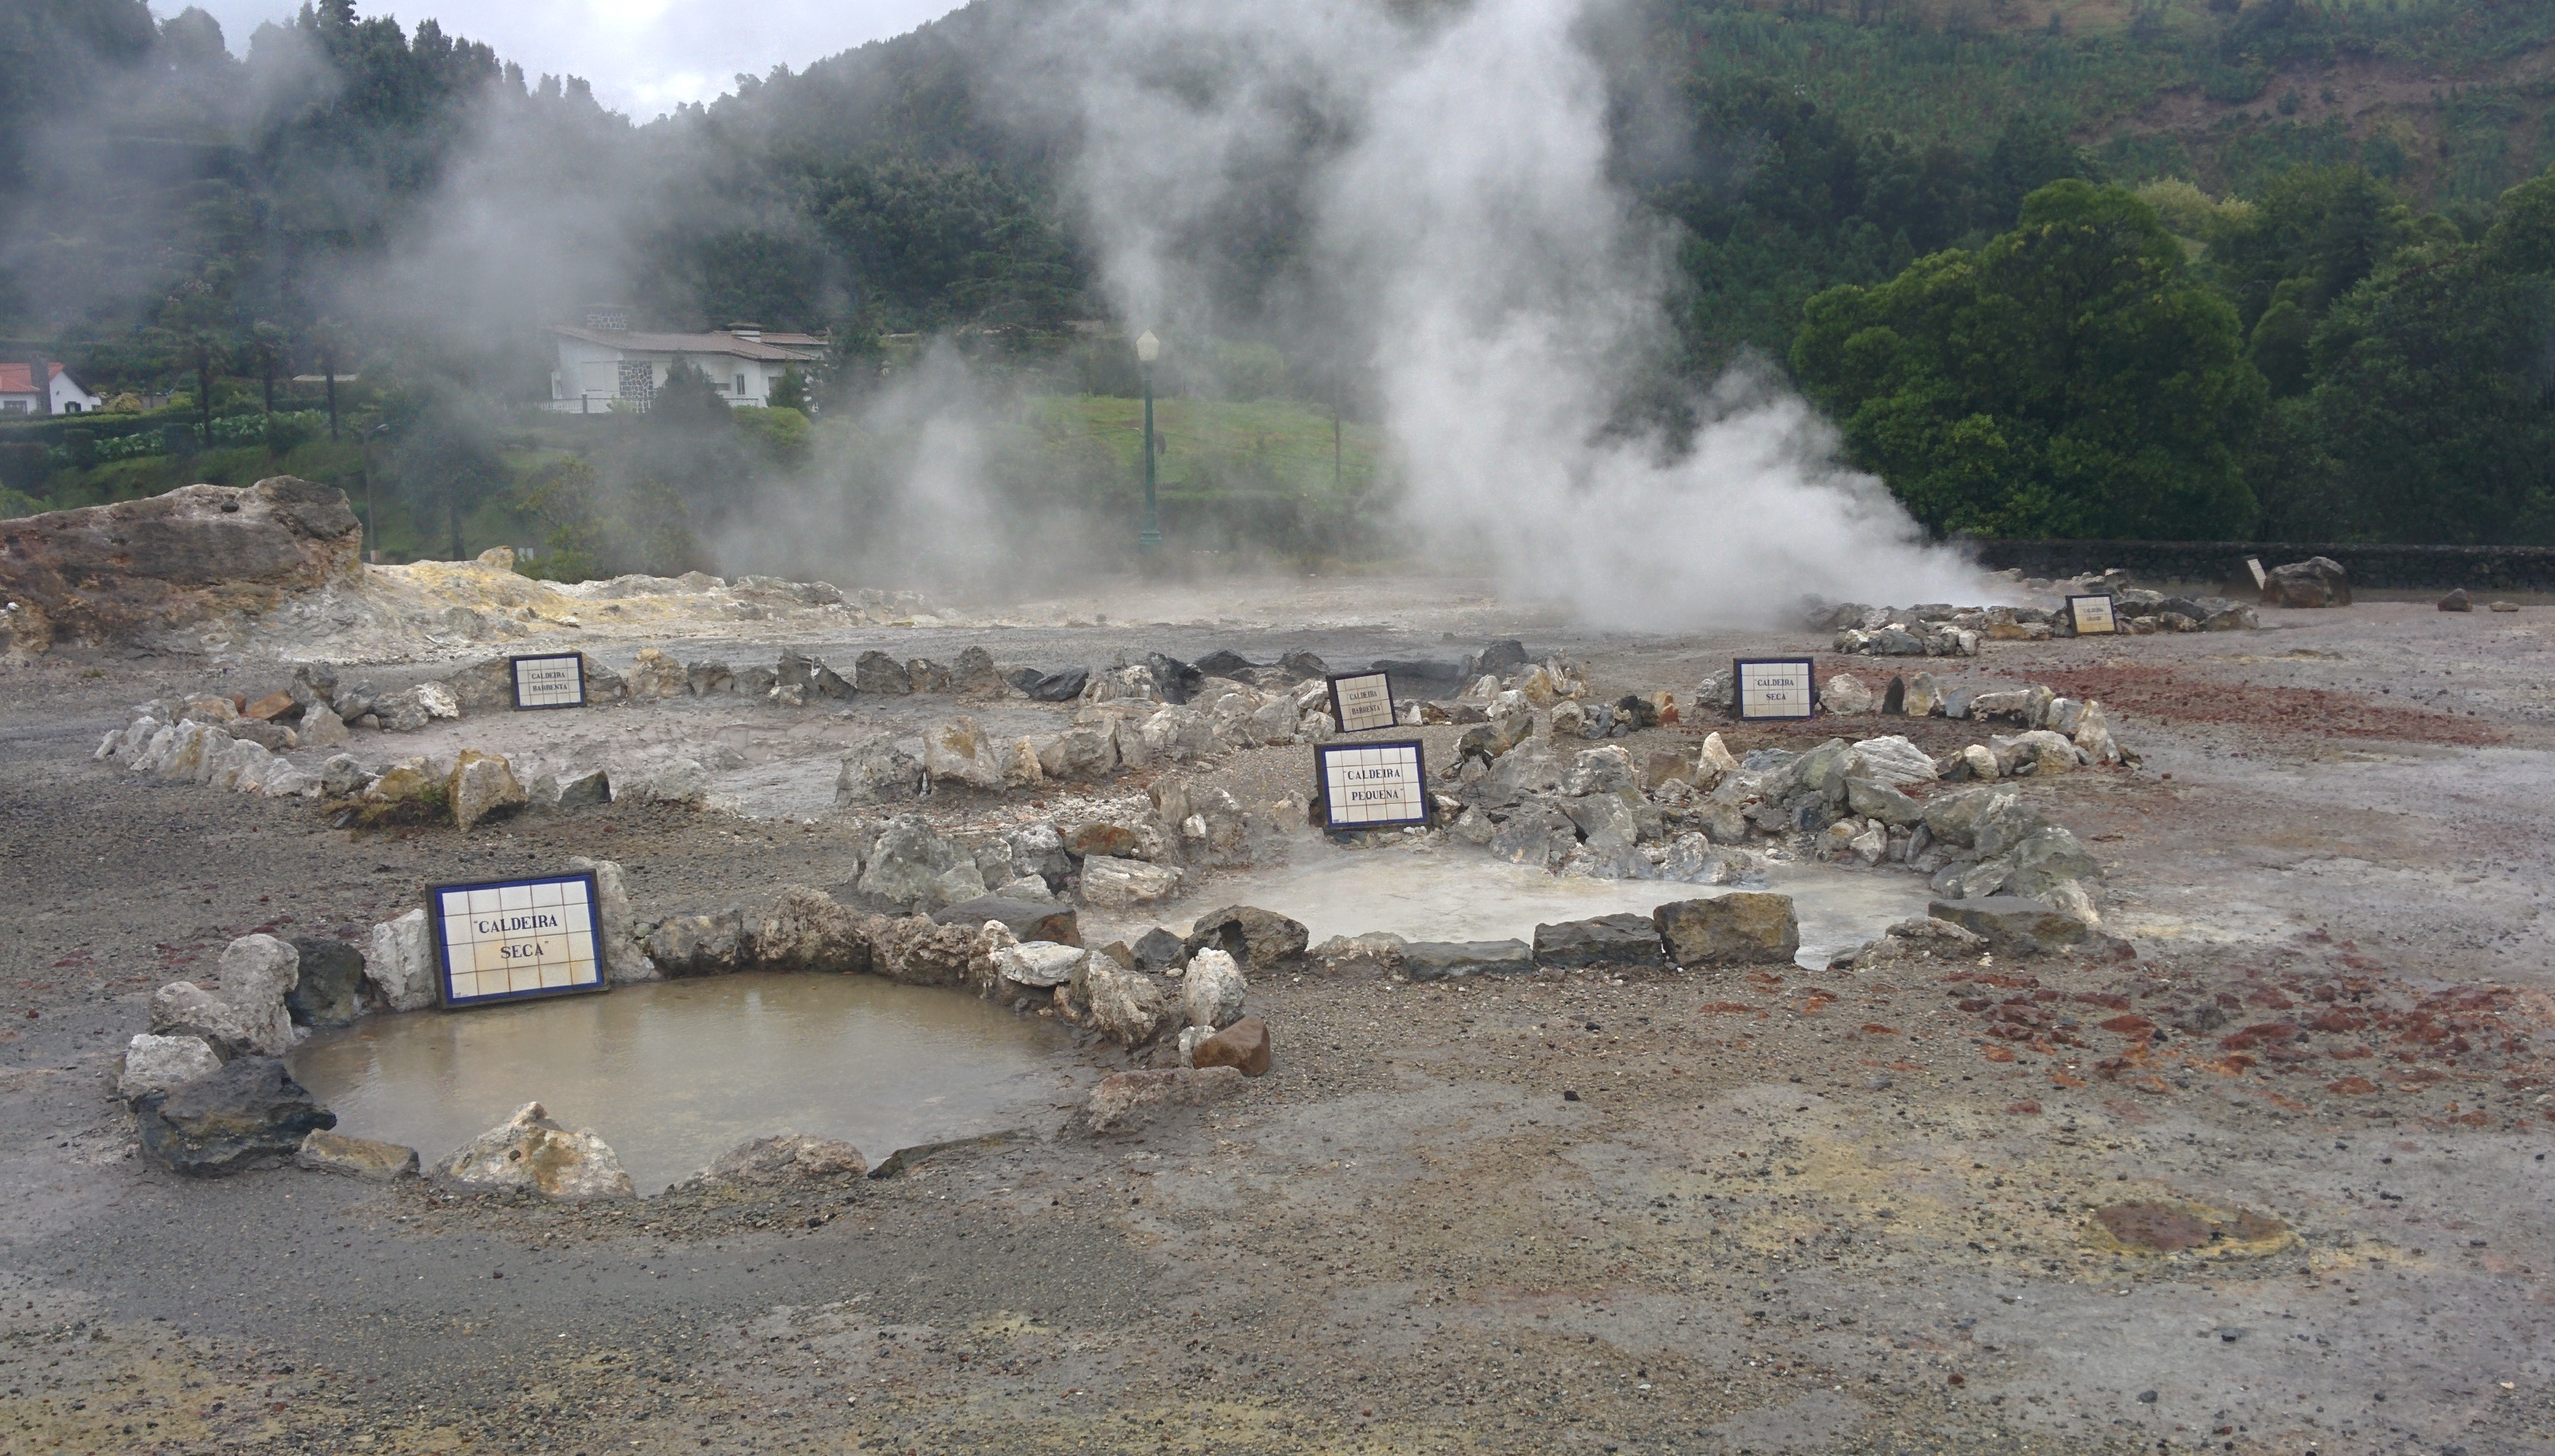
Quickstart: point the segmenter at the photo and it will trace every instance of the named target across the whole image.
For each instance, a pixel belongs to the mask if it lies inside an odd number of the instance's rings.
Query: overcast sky
[[[359,15],[394,15],[406,29],[430,16],[446,33],[484,42],[535,76],[546,72],[585,76],[605,104],[645,122],[680,102],[706,100],[733,88],[737,72],[763,74],[780,62],[796,68],[870,41],[892,37],[957,7],[953,0],[358,0]],[[245,54],[250,35],[261,22],[286,20],[300,9],[301,0],[191,0],[217,18],[233,53]],[[165,18],[186,7],[187,0],[153,0],[153,13]]]

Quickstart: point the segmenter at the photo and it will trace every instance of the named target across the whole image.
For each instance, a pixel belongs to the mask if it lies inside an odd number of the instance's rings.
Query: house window
[[[734,393],[741,398],[747,394],[747,375],[740,373],[735,376]]]
[[[64,413],[76,415],[83,412],[83,405],[77,401],[69,401],[64,404]]]
[[[652,400],[656,391],[653,362],[645,360],[623,360],[618,363],[618,393],[621,398],[635,400]]]

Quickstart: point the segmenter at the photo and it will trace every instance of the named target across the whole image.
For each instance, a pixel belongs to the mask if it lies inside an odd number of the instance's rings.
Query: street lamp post
[[[1159,354],[1160,340],[1149,329],[1135,342],[1143,379],[1144,401],[1144,517],[1138,543],[1141,557],[1150,561],[1157,556],[1162,543],[1158,520],[1156,491],[1156,431],[1154,407],[1153,367]]]

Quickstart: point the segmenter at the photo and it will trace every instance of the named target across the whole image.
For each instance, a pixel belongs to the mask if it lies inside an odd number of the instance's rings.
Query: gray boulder
[[[901,906],[934,909],[983,896],[988,892],[972,853],[938,834],[919,815],[900,815],[882,832],[872,848],[869,863],[857,884],[863,894]]]
[[[1083,667],[1074,667],[1036,677],[1023,688],[1025,695],[1035,701],[1056,703],[1073,701],[1080,696],[1089,679],[1089,670]]]
[[[1935,901],[1929,905],[1929,916],[1948,921],[1984,938],[1992,950],[2010,955],[2046,954],[2085,941],[2092,932],[2082,920],[2042,901],[2018,896],[2002,895],[1955,901]]]
[[[1012,873],[1016,875],[1034,875],[1043,881],[1051,892],[1063,890],[1072,873],[1073,864],[1059,833],[1052,823],[1042,820],[1003,831],[1003,840],[1009,850]]]
[[[610,803],[613,796],[607,770],[598,768],[569,776],[560,782],[556,807],[570,809],[599,806]]]
[[[2073,833],[2063,827],[2049,826],[2035,832],[2016,844],[2006,856],[2011,868],[2005,887],[2008,893],[2033,899],[2049,899],[2061,884],[2101,877],[2101,863]]]
[[[905,664],[881,651],[871,650],[862,653],[855,661],[851,682],[855,691],[893,695],[911,694],[914,689],[909,670]]]
[[[1618,913],[1571,921],[1538,924],[1534,930],[1533,958],[1540,966],[1568,969],[1659,969],[1666,964],[1657,926],[1652,917],[1636,913]]]
[[[1548,869],[1558,865],[1578,843],[1578,835],[1570,819],[1548,803],[1521,804],[1495,831],[1488,846],[1493,854],[1509,862]]]
[[[1130,1048],[1148,1043],[1163,1031],[1184,1024],[1185,1008],[1174,1002],[1152,976],[1123,967],[1107,956],[1086,956],[1073,981],[1073,999],[1085,1009],[1083,1014],[1095,1031]]]
[[[922,763],[899,749],[891,735],[876,732],[854,742],[843,757],[835,788],[835,801],[838,806],[853,806],[887,802],[905,802],[920,797],[927,788]]]
[[[1190,951],[1183,938],[1160,926],[1156,926],[1137,940],[1131,951],[1137,968],[1149,971],[1160,971],[1184,965]]]
[[[744,947],[744,926],[742,910],[731,908],[709,912],[670,915],[662,920],[647,941],[647,955],[664,974],[670,976],[717,975],[739,969]]]
[[[337,1118],[291,1078],[282,1060],[267,1056],[241,1056],[209,1074],[167,1092],[149,1092],[135,1101],[134,1112],[143,1153],[154,1161],[187,1176],[221,1176],[292,1155],[310,1132],[334,1127]]]
[[[1856,815],[1867,818],[1878,818],[1888,824],[1904,826],[1920,822],[1924,808],[1918,801],[1895,789],[1859,777],[1847,779],[1847,807]]]
[[[1798,923],[1790,897],[1772,893],[1733,892],[1718,898],[1674,902],[1655,908],[1651,916],[1670,963],[1686,968],[1791,963],[1799,949]]]
[[[1413,982],[1453,979],[1479,974],[1531,974],[1535,968],[1534,949],[1521,939],[1503,939],[1471,942],[1409,941],[1399,947],[1403,974]]]
[[[2026,839],[2050,827],[2046,819],[2011,790],[2002,790],[1995,793],[1970,825],[1969,844],[1983,857],[2001,857]]]
[[[2291,608],[2349,607],[2353,603],[2349,574],[2342,565],[2329,557],[2313,556],[2304,561],[2280,565],[2269,570],[2261,587],[2261,604]]]
[[[733,692],[736,686],[735,674],[727,664],[715,661],[689,663],[684,669],[689,692],[697,696],[707,696],[714,693]]]
[[[740,957],[766,967],[840,974],[868,973],[872,968],[872,949],[861,914],[820,890],[803,884],[786,886],[755,928],[750,951],[740,951]]]

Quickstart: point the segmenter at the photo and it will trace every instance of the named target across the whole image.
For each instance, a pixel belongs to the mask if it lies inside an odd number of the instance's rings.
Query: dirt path
[[[132,780],[86,759],[126,703],[199,680],[184,664],[70,655],[0,684],[0,1451],[2539,1451],[2554,1448],[2549,995],[2550,612],[2464,618],[2384,605],[2275,616],[2263,634],[2000,646],[1958,674],[2096,687],[2144,769],[2071,780],[2058,813],[2111,861],[2107,912],[2141,948],[2136,963],[1908,963],[1860,971],[1435,987],[1308,976],[1254,984],[1278,1067],[1231,1102],[1102,1139],[1075,1134],[943,1154],[904,1177],[576,1208],[530,1206],[280,1171],[197,1185],[142,1165],[108,1081],[148,994],[254,927],[348,934],[417,901],[425,882],[603,853],[626,864],[641,904],[692,903],[843,878],[848,852],[833,830],[626,806],[474,836],[333,832],[303,807]],[[1689,685],[1736,648],[1816,649],[1798,635],[1679,641],[1577,637],[1445,588],[1367,583],[1285,625],[1283,588],[1236,592],[1225,622],[913,633],[899,654],[1100,661],[1120,650],[1449,657],[1510,631],[1583,656],[1600,690]]]

